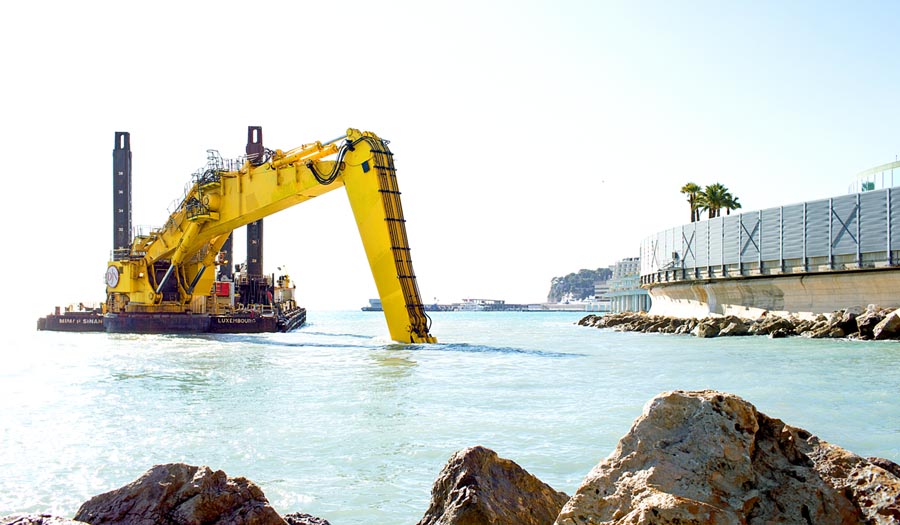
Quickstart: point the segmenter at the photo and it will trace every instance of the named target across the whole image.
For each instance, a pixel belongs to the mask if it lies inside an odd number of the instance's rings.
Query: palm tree
[[[738,198],[733,196],[729,190],[723,185],[717,182],[702,188],[693,182],[689,182],[682,187],[680,192],[688,196],[688,202],[691,207],[691,222],[699,221],[701,211],[707,211],[709,219],[720,217],[723,208],[729,216],[732,210],[740,209],[742,206]]]
[[[708,211],[708,218],[711,219],[720,216],[720,210],[726,206],[727,195],[730,195],[726,187],[717,182],[711,185],[707,185],[700,193],[701,208]]]
[[[680,192],[688,196],[687,200],[690,206],[691,212],[691,222],[695,222],[699,220],[699,216],[698,197],[701,190],[700,186],[692,182],[690,182],[681,187]]]
[[[726,210],[728,216],[732,210],[736,210],[741,208],[742,206],[740,203],[738,198],[733,196],[730,192],[726,192],[725,201],[723,206]]]
[[[695,203],[696,211],[696,220],[700,222],[700,215],[702,211],[708,210],[708,200],[706,195],[705,190],[701,189],[697,194],[697,198]]]

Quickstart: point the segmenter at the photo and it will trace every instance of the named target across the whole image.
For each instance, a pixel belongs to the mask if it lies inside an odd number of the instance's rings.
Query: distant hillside
[[[594,294],[594,283],[611,278],[612,271],[608,268],[599,268],[595,270],[584,269],[580,270],[576,273],[571,273],[563,277],[554,277],[551,281],[551,287],[548,296],[548,302],[554,303],[559,301],[568,294],[571,294],[571,298],[576,300],[586,298]]]

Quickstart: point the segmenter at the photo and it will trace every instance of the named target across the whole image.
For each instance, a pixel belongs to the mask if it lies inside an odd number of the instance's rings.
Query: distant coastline
[[[503,300],[481,299],[463,299],[462,302],[445,304],[435,303],[424,305],[424,311],[459,312],[581,312],[609,313],[608,304],[590,301],[572,301],[560,303],[531,303],[525,304],[507,303]],[[366,312],[383,312],[380,299],[369,299],[369,305],[360,309]]]

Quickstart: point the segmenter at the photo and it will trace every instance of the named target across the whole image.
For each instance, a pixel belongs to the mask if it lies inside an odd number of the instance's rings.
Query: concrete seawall
[[[652,298],[651,314],[685,318],[701,318],[713,315],[733,315],[745,318],[757,318],[765,311],[783,315],[792,314],[803,317],[830,312],[856,305],[876,304],[883,307],[900,307],[900,269],[896,268],[841,271],[811,274],[785,274],[774,276],[760,276],[683,281],[646,285]]]

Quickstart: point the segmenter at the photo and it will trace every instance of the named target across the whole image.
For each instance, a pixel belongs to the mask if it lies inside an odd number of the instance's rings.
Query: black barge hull
[[[51,314],[38,320],[37,329],[39,330],[73,332],[105,332],[104,319],[103,315],[97,312],[66,312],[64,313]]]
[[[302,326],[306,320],[306,309],[296,308],[281,315],[260,315],[248,313],[221,315],[193,314],[183,313],[155,314],[136,313],[103,315],[98,313],[76,312],[67,312],[63,314],[52,314],[38,320],[38,330],[75,332],[97,332],[143,334],[187,334],[210,333],[268,333],[292,331]]]

